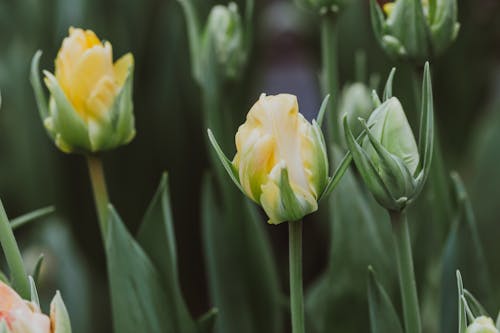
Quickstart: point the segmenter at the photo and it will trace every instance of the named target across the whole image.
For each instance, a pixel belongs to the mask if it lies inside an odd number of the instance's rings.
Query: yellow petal
[[[118,87],[122,87],[124,84],[128,76],[129,70],[134,63],[134,59],[132,54],[131,53],[127,53],[115,62],[114,66],[114,72],[115,82]]]

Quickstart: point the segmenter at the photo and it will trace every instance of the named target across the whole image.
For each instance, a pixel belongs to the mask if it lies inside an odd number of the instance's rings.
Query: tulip
[[[384,50],[393,58],[405,59],[421,63],[433,56],[437,56],[443,53],[457,37],[460,25],[457,21],[457,0],[398,0],[384,4],[382,10],[375,0],[371,0],[371,11],[372,23],[376,38]]]
[[[350,0],[294,0],[300,6],[308,9],[313,10],[319,13],[324,14],[329,11],[336,13],[338,12],[352,1]]]
[[[69,36],[65,38],[59,51],[55,63],[55,75],[45,70],[45,83],[51,94],[48,106],[39,82],[38,65],[41,52],[37,52],[33,58],[31,78],[36,97],[39,110],[47,132],[54,141],[58,148],[67,153],[73,152],[90,153],[111,149],[130,142],[135,134],[132,99],[133,57],[129,52],[113,64],[112,47],[109,42],[101,42],[93,31],[74,28],[69,28]]]
[[[23,300],[16,292],[3,282],[0,282],[0,332],[13,333],[71,333],[68,315],[61,298],[58,293],[51,304],[51,314],[50,318],[41,312],[39,307],[36,303]]]
[[[246,61],[246,53],[244,50],[244,36],[243,32],[242,21],[239,14],[237,5],[231,1],[228,6],[218,5],[214,6],[210,12],[205,30],[205,35],[204,46],[205,59],[201,60],[210,62],[210,55],[214,56],[216,62],[225,73],[228,78],[234,78],[238,76]],[[211,66],[207,62],[205,66]]]
[[[378,106],[369,117],[368,122],[362,121],[367,136],[361,145],[356,142],[349,125],[346,117],[344,117],[344,130],[348,147],[352,153],[354,161],[360,172],[362,177],[377,201],[384,207],[391,211],[401,211],[419,195],[428,176],[432,154],[433,140],[433,115],[432,94],[429,67],[426,63],[424,74],[420,136],[420,146],[418,146],[401,104],[397,98],[391,96],[393,71],[390,76],[386,88],[385,101]]]
[[[371,112],[373,109],[373,104],[370,91],[368,87],[362,83],[358,82],[347,86],[343,89],[340,97],[339,110],[339,114],[342,118],[346,114],[348,123],[354,135],[357,136],[362,132],[363,128],[358,119],[361,118],[365,119],[369,117]]]
[[[318,200],[326,192],[332,190],[331,181],[328,176],[328,162],[324,140],[320,127],[314,119],[311,124],[299,112],[296,96],[287,94],[268,96],[263,94],[250,110],[245,123],[239,127],[236,137],[236,145],[237,153],[231,163],[225,156],[209,130],[209,137],[220,159],[231,178],[244,194],[258,204],[262,206],[269,218],[269,223],[276,224],[287,221],[297,221],[318,209]]]
[[[492,319],[484,316],[480,316],[474,320],[472,324],[470,324],[467,328],[466,333],[499,333],[498,329],[495,326]]]

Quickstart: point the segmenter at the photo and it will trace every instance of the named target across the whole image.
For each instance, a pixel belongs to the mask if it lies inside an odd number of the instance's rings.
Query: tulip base
[[[405,328],[405,332],[410,333],[421,333],[421,323],[418,299],[413,262],[410,236],[407,218],[405,212],[399,212],[389,211],[393,232],[394,241],[398,270],[400,289],[402,300]]]
[[[292,333],[305,333],[304,310],[303,292],[302,269],[302,221],[294,221],[289,223],[289,246],[290,292],[290,305],[291,311]]]

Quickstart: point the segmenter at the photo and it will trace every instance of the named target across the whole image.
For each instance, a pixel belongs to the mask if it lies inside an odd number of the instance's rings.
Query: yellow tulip
[[[237,152],[232,163],[238,172],[239,181],[244,192],[253,200],[262,206],[269,218],[269,223],[277,224],[281,222],[298,220],[318,209],[317,201],[325,187],[328,180],[328,164],[323,136],[319,127],[314,121],[312,125],[299,113],[297,99],[295,95],[283,94],[272,96],[267,96],[263,94],[250,110],[245,123],[239,127],[236,137],[236,144]]]
[[[33,60],[32,71],[32,81],[41,115],[47,130],[59,148],[66,152],[94,152],[113,148],[129,142],[135,134],[132,100],[132,75],[134,62],[132,54],[128,53],[113,63],[112,45],[108,42],[102,42],[93,31],[70,27],[69,36],[64,39],[55,61],[55,75],[45,70],[45,82],[51,94],[50,102],[47,109],[44,97],[38,82],[38,64],[40,53],[36,54]]]

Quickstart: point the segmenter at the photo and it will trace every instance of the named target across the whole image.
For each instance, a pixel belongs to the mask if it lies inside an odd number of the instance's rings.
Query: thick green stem
[[[338,60],[337,51],[337,27],[335,17],[333,13],[323,14],[321,21],[321,40],[323,71],[322,75],[324,87],[323,88],[325,94],[330,94],[330,101],[328,106],[326,119],[327,123],[327,134],[330,141],[339,142],[340,136],[338,121],[338,117],[335,106],[338,96]]]
[[[409,229],[405,212],[390,212],[391,221],[392,225],[397,262],[400,287],[403,308],[405,328],[405,333],[421,333],[421,323],[418,299],[413,262]]]
[[[293,222],[289,222],[289,237],[290,287],[291,320],[292,322],[292,333],[305,333],[304,312],[303,294],[302,271],[302,221],[295,221]]]
[[[21,254],[3,205],[0,200],[0,243],[4,252],[10,272],[13,287],[23,299],[30,299],[30,286],[27,274],[25,270]]]
[[[92,155],[87,155],[87,161],[93,192],[95,204],[102,236],[104,241],[106,237],[108,221],[108,212],[109,198],[107,190],[103,167],[100,158]]]

